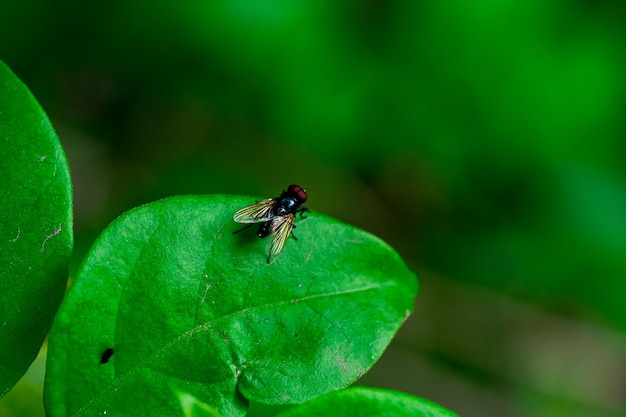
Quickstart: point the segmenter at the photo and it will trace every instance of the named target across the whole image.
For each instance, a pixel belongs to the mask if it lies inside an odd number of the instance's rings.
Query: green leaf
[[[360,387],[351,388],[331,393],[313,400],[307,403],[278,414],[276,417],[331,417],[335,416],[342,417],[452,417],[459,417],[455,413],[429,401],[400,392]]]
[[[120,416],[180,415],[180,404],[173,392],[183,391],[216,409],[223,417],[244,415],[250,400],[271,404],[300,403],[351,384],[374,364],[412,309],[418,280],[389,246],[372,235],[314,212],[296,222],[298,240],[289,239],[281,256],[269,266],[266,262],[270,239],[259,240],[252,229],[233,235],[242,226],[232,221],[233,212],[256,201],[252,198],[216,195],[174,197],[139,207],[121,216],[101,235],[85,260],[61,308],[50,335],[45,401],[50,416],[90,416],[105,412]]]
[[[212,407],[200,401],[193,396],[183,392],[178,392],[177,394],[182,407],[184,411],[184,417],[220,417],[219,413]]]
[[[66,158],[58,139],[46,115],[26,86],[0,61],[0,200],[2,204],[0,211],[0,291],[0,397],[6,393],[24,373],[36,356],[49,329],[66,287],[68,262],[73,247],[71,182]]]

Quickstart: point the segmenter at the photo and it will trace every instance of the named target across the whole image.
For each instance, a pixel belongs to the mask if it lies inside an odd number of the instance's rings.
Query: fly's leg
[[[304,219],[308,217],[304,215],[304,213],[309,211],[309,208],[302,206],[297,211],[299,214],[301,219]]]
[[[241,232],[255,225],[255,223],[251,223],[249,224],[248,224],[242,228],[238,230],[234,231],[233,230],[233,234],[236,234]]]

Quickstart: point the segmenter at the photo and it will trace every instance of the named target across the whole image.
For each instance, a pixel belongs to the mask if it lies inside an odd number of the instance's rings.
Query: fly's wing
[[[257,223],[271,220],[273,217],[273,208],[275,200],[273,198],[269,198],[249,206],[244,207],[236,212],[233,217],[233,221],[240,223]]]
[[[272,244],[268,258],[268,264],[272,258],[277,258],[280,254],[294,226],[295,214],[288,214],[284,216],[276,217],[272,220],[271,227],[274,238]]]

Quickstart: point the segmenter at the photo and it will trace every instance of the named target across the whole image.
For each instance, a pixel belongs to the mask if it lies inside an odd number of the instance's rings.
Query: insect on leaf
[[[233,213],[253,200],[246,197],[216,195],[175,197],[151,203],[123,214],[103,232],[88,254],[62,306],[49,337],[49,351],[45,394],[48,415],[82,417],[104,414],[127,416],[181,415],[180,401],[174,393],[182,390],[225,416],[244,416],[250,400],[270,404],[300,403],[353,383],[375,363],[412,309],[418,280],[390,246],[370,234],[314,212],[298,222],[298,240],[285,246],[279,260],[268,265],[266,261],[269,242],[252,234],[232,234],[240,226],[232,220]],[[101,360],[108,348],[115,350],[106,363]]]

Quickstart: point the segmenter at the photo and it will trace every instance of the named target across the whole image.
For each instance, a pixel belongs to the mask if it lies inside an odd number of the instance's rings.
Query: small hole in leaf
[[[103,353],[101,357],[100,363],[103,364],[107,363],[112,356],[114,352],[114,349],[110,348],[107,348]]]

